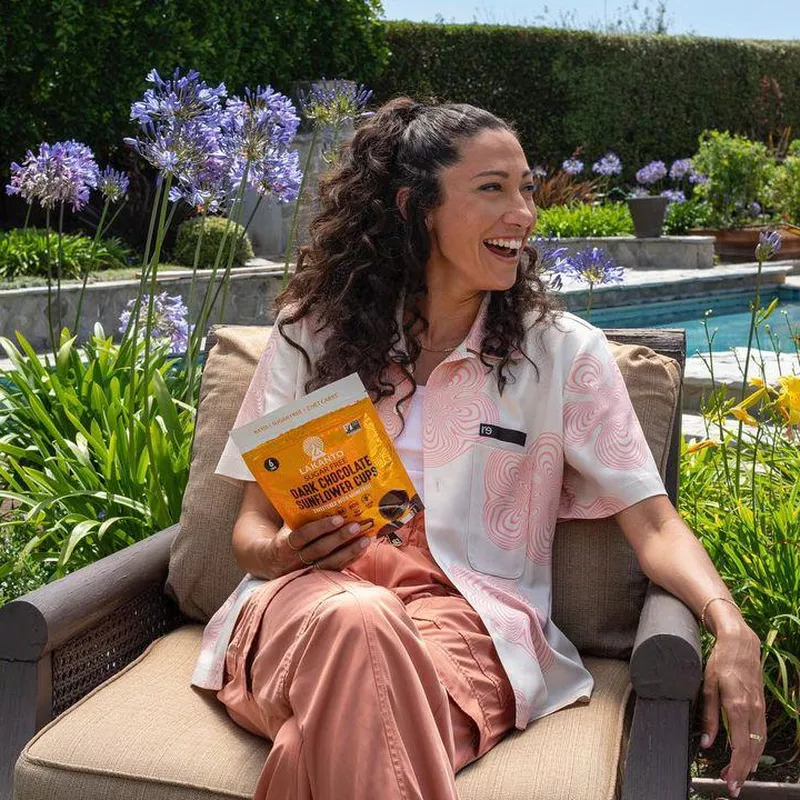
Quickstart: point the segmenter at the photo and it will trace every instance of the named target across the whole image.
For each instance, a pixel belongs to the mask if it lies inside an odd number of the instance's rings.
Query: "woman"
[[[293,280],[279,300],[280,316],[238,416],[237,426],[357,370],[369,390],[426,507],[400,535],[402,547],[368,539],[333,517],[289,531],[252,479],[229,441],[217,472],[248,482],[232,538],[237,562],[250,576],[209,625],[194,683],[215,689],[236,722],[274,741],[255,796],[262,798],[457,798],[453,773],[482,755],[511,730],[591,695],[592,679],[574,647],[549,619],[551,542],[556,519],[615,515],[646,574],[702,616],[717,640],[706,670],[704,746],[716,737],[720,705],[728,714],[733,753],[726,775],[733,795],[759,760],[766,734],[758,643],[702,548],[670,504],[603,335],[586,323],[552,307],[525,244],[536,223],[529,166],[510,126],[488,112],[466,105],[423,106],[403,97],[384,105],[358,132],[320,188],[320,206]]]

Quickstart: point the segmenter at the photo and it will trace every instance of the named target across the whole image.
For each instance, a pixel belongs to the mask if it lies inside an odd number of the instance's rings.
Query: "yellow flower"
[[[745,410],[745,404],[744,403],[730,409],[729,413],[733,415],[739,421],[749,425],[756,426],[758,425],[758,421]]]
[[[710,447],[714,447],[719,446],[719,442],[714,440],[706,439],[707,440],[697,441],[686,447],[686,453],[694,453]]]
[[[781,388],[781,390],[775,402],[781,414],[789,425],[795,425],[800,424],[800,377],[796,376],[781,376],[779,380]]]
[[[762,378],[758,377],[750,377],[748,380],[748,384],[754,387],[763,388],[765,384]]]

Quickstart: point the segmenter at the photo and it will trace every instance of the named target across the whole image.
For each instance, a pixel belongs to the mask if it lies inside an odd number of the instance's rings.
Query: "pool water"
[[[687,337],[687,355],[708,352],[708,345],[701,320],[706,319],[709,335],[715,332],[712,351],[726,351],[733,347],[746,347],[751,315],[752,292],[719,293],[713,296],[654,302],[645,304],[592,310],[589,318],[593,325],[604,328],[685,328]],[[780,302],[767,321],[779,339],[781,352],[794,352],[794,345],[790,340],[789,324],[800,332],[800,289],[779,286],[777,294],[773,288],[761,298],[761,306],[766,308],[777,295]],[[772,349],[769,341],[762,333],[761,343],[762,349]],[[579,316],[586,317],[584,313],[578,312]],[[709,309],[711,314],[705,317]]]

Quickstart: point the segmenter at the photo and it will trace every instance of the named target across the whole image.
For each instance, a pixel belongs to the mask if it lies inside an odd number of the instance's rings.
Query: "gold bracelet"
[[[721,596],[715,596],[706,601],[702,609],[700,617],[700,622],[701,626],[704,630],[708,630],[706,626],[705,619],[706,610],[711,603],[716,600],[720,600],[724,602],[728,603],[738,610],[740,609],[737,604],[733,601]]]

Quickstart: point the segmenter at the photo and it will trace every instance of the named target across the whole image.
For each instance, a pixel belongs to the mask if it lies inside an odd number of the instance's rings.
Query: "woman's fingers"
[[[720,708],[719,687],[709,664],[703,686],[703,693],[704,701],[703,706],[702,725],[703,733],[701,737],[700,746],[705,749],[712,746],[717,736],[719,726]]]
[[[728,789],[732,796],[737,797],[741,787],[750,774],[752,765],[760,753],[760,743],[750,737],[750,732],[759,733],[751,730],[751,716],[749,706],[745,698],[726,704],[726,709],[729,721],[731,748],[731,758],[728,771],[725,778]]]
[[[350,523],[322,536],[316,539],[302,550],[302,560],[309,563],[318,562],[325,558],[360,535],[360,527],[358,523]]]
[[[342,526],[344,522],[343,518],[339,516],[332,516],[313,521],[301,526],[294,530],[290,531],[287,537],[287,543],[290,549],[296,552],[301,550],[322,536],[329,534]]]
[[[370,539],[360,534],[355,540],[333,552],[324,558],[318,560],[316,566],[320,569],[341,570],[362,556],[368,546]]]

